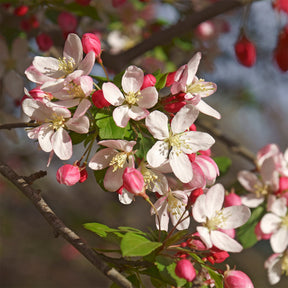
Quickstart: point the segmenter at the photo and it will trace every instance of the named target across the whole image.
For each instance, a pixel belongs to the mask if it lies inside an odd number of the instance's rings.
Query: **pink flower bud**
[[[140,171],[136,169],[131,167],[129,167],[125,168],[122,178],[123,180],[123,187],[129,192],[135,195],[145,194],[144,188],[145,184],[143,176]]]
[[[92,96],[92,100],[94,104],[96,107],[101,109],[105,107],[109,107],[111,105],[104,97],[103,91],[102,90],[98,90],[94,92]]]
[[[175,72],[171,72],[167,75],[166,82],[165,86],[167,87],[171,86],[174,82],[174,77],[175,79],[176,70]]]
[[[66,164],[59,168],[56,174],[56,178],[57,180],[60,184],[64,184],[68,186],[71,186],[79,182],[81,176],[80,175],[80,171],[78,166],[75,166],[70,164]]]
[[[41,51],[48,51],[53,45],[53,41],[50,36],[44,33],[39,34],[36,38],[36,41],[38,46]]]
[[[87,54],[91,51],[93,51],[95,54],[96,58],[101,56],[101,43],[99,37],[92,33],[85,33],[82,37],[81,42],[82,40],[83,51]]]
[[[77,21],[76,17],[72,14],[67,12],[63,12],[59,14],[57,21],[60,28],[64,33],[65,34],[72,33],[70,32],[75,32],[77,25]]]
[[[224,273],[224,288],[254,288],[254,286],[252,282],[248,276],[243,272],[238,270],[229,270]]]
[[[193,205],[198,197],[204,193],[202,188],[198,188],[194,190],[193,190],[190,195],[189,197],[189,201],[190,205]]]
[[[21,5],[21,6],[16,7],[14,11],[14,14],[17,16],[22,16],[26,15],[29,10],[29,7],[25,5]]]
[[[235,53],[238,61],[243,65],[247,67],[251,67],[255,64],[256,60],[256,49],[254,44],[247,38],[245,34],[242,34],[237,41],[234,46]]]
[[[145,88],[155,86],[156,82],[156,80],[155,76],[151,74],[148,74],[144,76],[144,78],[142,86],[140,90],[145,89]]]
[[[212,247],[208,256],[207,255],[207,260],[212,264],[214,265],[214,263],[221,263],[227,259],[229,257],[230,257],[229,253],[226,251],[221,250],[215,247]]]
[[[182,259],[178,261],[176,265],[175,272],[178,277],[183,278],[190,282],[192,282],[195,277],[196,277],[196,272],[194,267],[192,263],[187,259]]]
[[[271,238],[272,234],[273,233],[267,234],[263,233],[263,231],[261,229],[260,223],[259,221],[255,227],[254,232],[258,241],[263,240],[261,239],[265,240],[269,240]]]
[[[225,195],[224,206],[225,207],[233,206],[237,206],[242,205],[241,197],[233,192],[227,195]]]
[[[287,190],[288,190],[288,177],[283,177],[285,176],[279,178],[279,190],[281,193]]]

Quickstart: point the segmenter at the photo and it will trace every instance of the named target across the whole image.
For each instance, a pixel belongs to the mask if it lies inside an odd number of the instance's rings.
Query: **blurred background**
[[[275,50],[279,42],[279,35],[286,24],[287,15],[272,8],[272,1],[260,1],[252,4],[249,10],[240,8],[211,19],[203,25],[192,29],[181,38],[175,38],[171,43],[160,46],[133,61],[148,72],[159,69],[163,72],[171,72],[187,62],[196,51],[201,51],[203,55],[198,76],[217,84],[217,92],[207,99],[207,103],[220,112],[223,118],[219,121],[203,115],[204,120],[210,122],[231,138],[255,153],[268,143],[276,143],[283,152],[287,148],[288,138],[287,128],[288,118],[287,108],[288,86],[288,75],[275,60]],[[27,12],[15,12],[25,1],[1,1],[0,16],[0,34],[11,50],[14,37],[26,35],[29,48],[25,60],[32,59],[35,54],[54,55],[57,48],[62,49],[65,37],[70,32],[84,33],[93,31],[99,33],[105,51],[116,54],[128,49],[147,38],[160,29],[164,29],[174,24],[181,18],[204,9],[218,1],[183,1],[91,1],[53,1],[48,5],[37,6],[33,0]],[[111,282],[99,272],[70,245],[60,237],[55,237],[52,229],[24,195],[1,176],[0,181],[0,287],[7,288],[109,287]],[[37,180],[33,186],[41,190],[41,194],[58,216],[69,227],[85,239],[90,246],[105,249],[109,248],[110,243],[104,243],[91,233],[83,228],[83,224],[89,222],[104,223],[110,227],[129,226],[146,230],[150,227],[155,227],[154,220],[144,200],[138,199],[131,205],[125,206],[118,202],[116,193],[103,192],[95,181],[92,171],[88,171],[88,181],[71,187],[60,185],[56,180],[56,171],[63,163],[55,157],[47,169],[48,154],[40,150],[35,142],[31,141],[23,129],[16,129],[12,131],[0,130],[1,143],[0,157],[18,173],[27,176],[39,170],[47,170],[48,175],[44,178]],[[272,253],[269,242],[261,241],[253,247],[231,256],[228,263],[247,273],[256,287],[269,287],[264,262]],[[1,100],[0,123],[20,122],[24,119],[19,104],[23,94],[23,86],[19,93],[16,83],[5,79],[6,71],[1,80]],[[232,160],[232,165],[225,176],[218,178],[227,188],[236,181],[237,172],[243,169],[253,169],[253,164],[237,155],[232,155],[225,145],[217,140],[212,150],[214,156],[229,156]],[[234,51],[242,27],[246,35],[256,48],[256,61],[250,68],[238,62]],[[37,37],[43,30],[54,41],[47,51],[42,50]],[[80,144],[75,146],[73,157],[69,163],[79,159],[84,147]],[[272,287],[279,288],[287,287],[287,277],[282,277],[281,281]],[[63,12],[73,16],[62,16],[69,27],[63,28],[58,19]],[[21,76],[23,85],[29,90],[34,87]],[[101,68],[97,66],[92,73],[103,76]],[[15,80],[22,72],[18,70]]]

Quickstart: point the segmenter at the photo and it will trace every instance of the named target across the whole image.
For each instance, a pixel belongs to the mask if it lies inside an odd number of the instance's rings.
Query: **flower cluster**
[[[137,195],[143,197],[151,206],[151,213],[155,218],[158,230],[168,231],[170,218],[174,229],[181,230],[188,229],[192,218],[200,224],[187,240],[191,249],[203,251],[204,259],[214,264],[223,261],[230,255],[226,252],[240,252],[243,248],[235,239],[234,229],[244,224],[250,216],[250,210],[245,206],[232,203],[222,208],[225,198],[225,188],[220,184],[214,184],[219,173],[218,166],[211,157],[210,147],[216,142],[208,133],[197,131],[195,122],[200,112],[218,119],[222,116],[201,99],[212,95],[216,90],[216,84],[198,78],[196,74],[201,57],[199,52],[194,55],[190,61],[171,74],[144,74],[143,70],[133,65],[129,66],[122,75],[116,75],[113,82],[109,80],[109,76],[101,60],[101,43],[94,34],[85,34],[81,39],[75,34],[69,33],[65,44],[62,58],[36,56],[32,64],[25,72],[29,80],[36,83],[37,87],[26,93],[22,105],[24,113],[29,117],[32,127],[28,129],[28,138],[37,140],[41,149],[46,152],[50,152],[49,164],[53,154],[66,161],[72,158],[75,136],[80,134],[87,148],[80,159],[71,164],[66,164],[59,168],[56,177],[58,182],[70,186],[85,181],[87,177],[87,167],[95,171],[96,180],[101,182],[104,190],[117,193],[120,202],[126,205],[131,204]],[[97,82],[89,75],[96,61],[103,67],[107,79],[94,77]],[[182,267],[186,267],[189,260],[178,262],[176,273],[182,275]],[[180,99],[184,100],[172,113],[170,104],[176,103]],[[169,95],[160,97],[159,92],[165,85]],[[193,273],[186,277],[191,282],[195,276],[192,263],[189,268]],[[98,145],[97,153],[89,157],[96,141]],[[264,170],[266,166],[263,156],[259,161]],[[153,204],[150,199],[157,199]],[[273,181],[269,178],[271,186]]]

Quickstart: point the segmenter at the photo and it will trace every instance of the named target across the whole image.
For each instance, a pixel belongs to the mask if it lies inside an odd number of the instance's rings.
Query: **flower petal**
[[[78,70],[81,70],[84,76],[85,75],[89,75],[91,71],[92,70],[95,63],[95,55],[93,51],[90,51],[84,58],[81,62],[78,67]]]
[[[211,240],[214,246],[221,250],[234,253],[241,252],[243,249],[242,245],[241,245],[236,241],[230,237],[226,234],[220,231],[215,230],[210,232]]]
[[[197,222],[202,223],[206,222],[206,196],[205,194],[201,194],[196,200],[193,207],[192,211],[193,217]]]
[[[117,126],[122,128],[126,127],[130,119],[129,114],[129,106],[127,105],[123,105],[114,109],[113,113],[113,117],[114,121]]]
[[[135,93],[139,91],[143,83],[144,79],[144,75],[143,70],[133,65],[130,65],[126,70],[122,78],[122,87],[125,93],[127,93],[131,92]]]
[[[221,119],[221,114],[217,111],[202,100],[200,100],[198,104],[194,106],[199,110],[199,111],[205,114],[213,117],[217,119]]]
[[[114,106],[121,106],[125,99],[121,91],[120,90],[114,83],[108,82],[109,83],[104,83],[102,86],[104,98],[111,104]]]
[[[220,211],[223,205],[225,193],[225,189],[224,189],[223,185],[218,183],[211,187],[206,194],[206,216],[210,219],[214,216],[217,211]]]
[[[119,197],[119,200],[122,204],[127,205],[131,204],[134,199],[134,195],[126,190],[127,189],[123,189],[122,192],[122,194],[119,194],[118,199]]]
[[[68,132],[61,127],[52,135],[51,140],[54,152],[61,160],[67,160],[71,158],[72,156],[72,142]]]
[[[145,120],[145,124],[147,127],[149,131],[153,136],[155,138],[161,140],[163,140],[169,137],[168,122],[168,117],[163,113],[157,110],[155,110],[147,116]]]
[[[261,230],[266,234],[274,233],[278,228],[281,222],[281,218],[278,216],[272,213],[266,213],[261,220],[260,225]]]
[[[82,59],[83,57],[83,50],[81,40],[77,34],[71,33],[67,36],[64,47],[63,54],[64,57],[69,58],[69,57],[73,59],[74,59],[76,65],[75,66],[77,67]]]
[[[151,108],[156,105],[156,104],[158,100],[158,92],[155,87],[148,87],[142,90],[141,89],[141,94],[140,98],[138,102],[138,105],[143,108],[147,108],[147,109]]]
[[[207,248],[208,249],[212,247],[212,242],[211,240],[209,231],[207,227],[205,227],[197,226],[197,232],[198,232],[201,239],[204,243]]]
[[[124,165],[124,167],[122,168],[120,168],[113,172],[113,166],[110,166],[106,172],[105,176],[104,177],[104,185],[105,189],[111,192],[115,192],[116,191],[123,185],[123,181],[122,177],[125,169],[128,165]]]
[[[118,152],[112,148],[106,148],[98,151],[95,154],[91,159],[88,165],[92,170],[101,170],[109,166],[110,163],[112,159]]]
[[[287,248],[288,244],[288,227],[282,226],[281,228],[272,235],[270,239],[270,243],[272,248],[275,253],[282,253]]]
[[[115,149],[122,151],[129,152],[131,152],[132,151],[134,146],[136,143],[136,141],[118,140],[101,140],[103,141],[99,141],[98,144],[101,145]]]
[[[241,206],[232,206],[224,208],[223,207],[222,214],[224,219],[225,219],[219,227],[219,228],[226,229],[232,229],[237,228],[241,226],[245,223],[247,222],[251,215],[250,209],[248,207],[240,205]]]
[[[133,120],[138,121],[142,119],[143,119],[149,115],[149,111],[143,108],[136,106],[132,106],[128,111],[128,116],[133,119]]]
[[[166,160],[168,156],[169,148],[168,143],[167,143],[163,141],[157,141],[147,153],[146,158],[147,158],[147,162],[153,167],[157,167],[161,165]]]
[[[194,79],[195,76],[198,69],[199,64],[201,59],[201,53],[199,52],[197,52],[190,60],[187,65],[188,73],[188,75],[186,84],[191,84]]]

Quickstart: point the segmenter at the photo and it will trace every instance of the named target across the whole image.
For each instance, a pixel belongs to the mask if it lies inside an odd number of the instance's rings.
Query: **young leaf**
[[[180,239],[184,239],[182,238],[187,234],[188,230],[181,230],[177,232],[166,241],[165,246],[167,246],[177,243]]]
[[[95,233],[99,236],[106,239],[108,232],[115,232],[119,230],[111,228],[106,225],[99,223],[86,223],[82,226],[84,226],[84,228]]]
[[[228,170],[230,167],[232,163],[231,159],[227,157],[216,157],[212,159],[216,162],[216,163],[219,169],[221,175],[225,174]]]
[[[258,241],[255,232],[255,227],[257,224],[261,219],[265,212],[265,210],[263,206],[259,206],[253,210],[249,219],[245,224],[237,229],[236,234],[237,232],[237,237],[239,241],[245,249],[251,247],[257,243]]]
[[[132,232],[127,232],[129,233],[126,233],[121,242],[120,246],[123,256],[144,256],[149,254],[156,249],[162,245],[162,243],[158,242],[153,242],[142,236],[138,234],[136,234]]]

